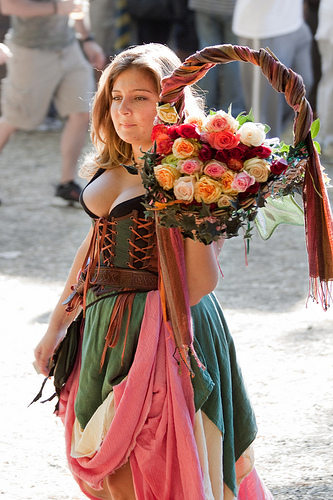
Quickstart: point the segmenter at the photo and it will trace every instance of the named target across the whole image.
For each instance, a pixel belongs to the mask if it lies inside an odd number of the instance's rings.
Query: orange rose
[[[172,151],[174,155],[178,158],[183,159],[188,158],[196,153],[198,148],[197,148],[196,144],[189,139],[187,139],[180,137],[175,140],[173,144]]]
[[[235,201],[236,198],[228,195],[226,194],[222,194],[222,196],[218,199],[217,204],[219,208],[223,208],[231,206],[231,203]]]
[[[203,175],[195,185],[195,193],[194,195],[197,202],[202,202],[206,204],[216,203],[222,194],[221,185],[218,181],[214,180],[207,176]]]
[[[172,189],[174,185],[175,180],[179,178],[180,174],[175,166],[170,164],[159,165],[154,167],[155,176],[158,182],[163,189],[168,190]]]
[[[203,123],[204,117],[198,116],[194,116],[190,115],[185,119],[184,123],[192,124],[197,126],[199,130],[201,130],[203,126]]]
[[[220,181],[222,189],[222,193],[232,195],[237,195],[238,192],[234,189],[232,187],[232,183],[235,177],[235,173],[229,170],[222,176],[222,177]]]
[[[240,138],[240,134],[235,134],[228,130],[223,131],[209,134],[208,141],[212,147],[218,150],[229,149],[233,149],[238,145]]]

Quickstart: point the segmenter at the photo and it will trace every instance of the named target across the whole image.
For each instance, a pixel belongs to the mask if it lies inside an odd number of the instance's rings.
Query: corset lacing
[[[109,220],[103,217],[99,217],[95,222],[92,236],[87,253],[82,266],[81,276],[78,284],[72,288],[74,292],[69,301],[66,310],[71,312],[81,303],[84,315],[87,307],[86,303],[87,291],[97,282],[102,260],[104,265],[113,266],[114,264],[117,230],[117,220]],[[134,222],[129,228],[131,232],[131,236],[128,240],[129,248],[129,261],[126,265],[134,271],[139,269],[142,270],[148,268],[154,245],[154,222],[148,219],[138,218],[136,210],[129,218]],[[108,347],[115,347],[119,339],[124,312],[128,308],[128,314],[125,333],[124,346],[122,354],[122,363],[124,357],[129,326],[133,303],[136,294],[139,290],[124,289],[111,294],[113,295],[117,294],[116,300],[113,308],[107,333],[105,339],[105,344],[101,358],[100,367],[102,368],[104,363],[106,354]],[[82,295],[78,289],[80,281],[83,286]],[[108,295],[104,295],[99,298],[104,298]]]

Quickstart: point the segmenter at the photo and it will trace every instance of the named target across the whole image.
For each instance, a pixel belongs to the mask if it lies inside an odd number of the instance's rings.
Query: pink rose
[[[193,202],[195,184],[195,180],[193,177],[189,176],[183,176],[176,180],[175,179],[173,190],[174,188],[174,194],[177,200],[181,200],[189,202]]]
[[[204,124],[204,128],[209,132],[218,132],[228,130],[232,132],[236,132],[237,128],[238,128],[239,124],[236,119],[224,111],[220,110],[214,114],[208,115]]]
[[[209,143],[209,138],[211,134],[205,131],[204,131],[200,133],[200,142],[207,143]]]
[[[255,183],[255,178],[249,175],[247,172],[244,171],[237,174],[236,175],[233,180],[231,186],[233,189],[239,192],[243,192],[247,190],[251,185]]]
[[[221,178],[223,174],[227,171],[227,165],[224,163],[219,162],[215,160],[211,160],[205,165],[204,170],[204,174],[205,174],[215,179]]]
[[[196,172],[200,172],[201,171],[203,166],[203,162],[198,159],[194,158],[190,158],[185,160],[180,160],[177,164],[177,166],[180,172],[185,174],[190,175],[194,174]]]

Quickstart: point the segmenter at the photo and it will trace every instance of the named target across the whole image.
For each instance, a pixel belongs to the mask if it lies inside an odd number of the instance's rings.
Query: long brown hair
[[[108,169],[128,161],[131,157],[132,152],[131,145],[123,141],[116,132],[111,117],[112,90],[115,81],[122,72],[130,68],[136,68],[147,72],[154,80],[158,94],[161,90],[161,80],[181,64],[180,60],[174,52],[166,46],[160,44],[150,43],[129,48],[117,55],[104,71],[99,81],[98,89],[94,98],[91,119],[91,138],[96,150],[93,155],[87,158],[80,171],[82,177],[91,177],[99,167]],[[181,109],[184,99],[187,107],[199,109],[199,102],[190,89],[185,89],[186,99],[183,95],[176,104],[176,108]]]

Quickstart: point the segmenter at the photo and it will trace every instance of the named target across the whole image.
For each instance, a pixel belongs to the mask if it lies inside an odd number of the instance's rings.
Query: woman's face
[[[140,146],[146,152],[152,145],[151,134],[156,113],[156,104],[158,101],[158,93],[153,78],[143,70],[132,68],[124,71],[115,80],[112,92],[111,117],[116,131],[119,137],[124,141],[132,145],[133,149],[139,151]]]

